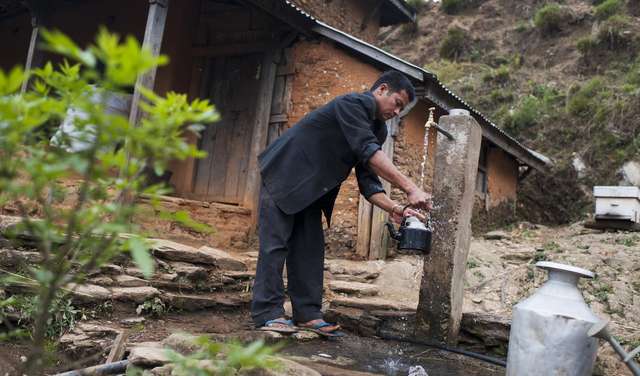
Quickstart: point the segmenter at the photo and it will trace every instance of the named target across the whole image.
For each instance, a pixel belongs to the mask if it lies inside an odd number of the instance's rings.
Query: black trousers
[[[292,303],[294,322],[304,322],[321,318],[321,310],[323,287],[324,255],[324,236],[322,226],[322,212],[319,204],[315,203],[295,215],[287,215],[278,208],[266,189],[262,185],[260,195],[260,201],[258,231],[259,239],[259,253],[251,307],[252,318],[256,326],[262,326],[266,321],[284,316],[284,308],[285,292],[283,280],[283,269],[286,261],[288,282],[287,291]]]

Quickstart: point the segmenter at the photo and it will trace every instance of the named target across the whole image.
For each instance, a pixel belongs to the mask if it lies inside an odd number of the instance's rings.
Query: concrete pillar
[[[433,193],[434,209],[432,213],[434,224],[431,253],[424,258],[424,272],[421,284],[416,324],[416,336],[422,340],[452,344],[456,342],[462,316],[463,280],[471,237],[471,220],[476,178],[482,135],[481,126],[470,116],[465,114],[440,117],[439,126],[453,135],[455,140],[438,142],[435,161],[435,171],[433,183]]]

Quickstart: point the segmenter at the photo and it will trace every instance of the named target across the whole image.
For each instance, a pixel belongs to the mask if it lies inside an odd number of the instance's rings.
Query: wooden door
[[[209,90],[208,96],[221,114],[221,120],[208,126],[200,141],[200,149],[208,153],[207,157],[197,161],[193,192],[197,198],[232,204],[241,204],[245,193],[252,139],[253,128],[256,122],[256,112],[261,72],[262,53],[249,55],[212,57],[207,64],[203,80],[204,88]]]

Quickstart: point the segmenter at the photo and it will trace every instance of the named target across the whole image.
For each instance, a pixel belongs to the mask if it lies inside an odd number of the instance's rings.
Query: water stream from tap
[[[429,110],[429,114],[428,119],[424,126],[423,151],[423,156],[421,166],[420,184],[419,187],[424,190],[424,181],[427,163],[428,155],[429,139],[429,135],[431,126],[436,125],[434,118],[434,112],[435,108],[431,107]],[[431,217],[430,213],[431,212],[427,213],[426,224],[428,229],[432,230],[433,226]]]

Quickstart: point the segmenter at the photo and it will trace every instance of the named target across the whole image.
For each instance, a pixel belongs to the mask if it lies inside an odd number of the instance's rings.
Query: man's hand
[[[432,210],[432,203],[431,199],[432,199],[431,195],[421,190],[421,189],[416,188],[407,194],[407,198],[411,206],[415,208],[424,209],[428,211]]]
[[[410,216],[414,216],[424,222],[425,218],[427,217],[423,214],[417,211],[410,208],[406,208],[403,213],[400,213],[400,210],[393,210],[390,214],[390,216],[394,223],[400,224],[403,218],[403,217]]]

